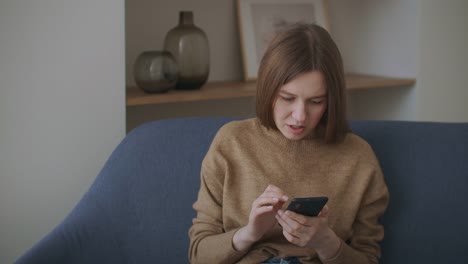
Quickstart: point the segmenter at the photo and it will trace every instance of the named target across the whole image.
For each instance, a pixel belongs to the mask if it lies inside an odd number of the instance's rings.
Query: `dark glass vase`
[[[165,37],[164,44],[164,49],[170,52],[174,57],[179,69],[179,77],[176,85],[176,89],[190,90],[199,88],[207,81],[210,69],[209,46],[207,37],[203,30],[194,25],[193,18],[193,13],[189,11],[181,11],[179,14],[179,24],[168,32]]]
[[[144,51],[137,58],[134,65],[134,77],[137,85],[146,92],[151,93],[163,93],[175,87],[178,77],[178,67],[172,55],[167,51]]]

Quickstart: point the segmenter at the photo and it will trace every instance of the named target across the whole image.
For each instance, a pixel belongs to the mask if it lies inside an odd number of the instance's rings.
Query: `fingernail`
[[[275,202],[279,201],[280,200],[276,197],[274,197],[271,199]]]
[[[288,200],[288,196],[284,195],[282,197],[283,201],[287,201]]]

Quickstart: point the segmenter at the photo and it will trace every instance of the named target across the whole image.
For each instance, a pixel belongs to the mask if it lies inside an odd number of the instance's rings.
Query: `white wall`
[[[417,0],[386,0],[382,1],[368,0],[341,1],[336,0],[329,0],[329,9],[331,24],[331,32],[341,51],[345,65],[345,71],[368,74],[409,78],[415,78],[417,71],[417,50],[418,46],[417,29],[418,16]],[[415,94],[414,87],[393,88],[361,90],[350,91],[349,96],[352,119],[384,119],[415,120]]]
[[[468,24],[468,0],[448,0],[444,1],[432,0],[419,0],[419,28],[418,71],[416,93],[416,114],[418,120],[468,122]]]
[[[0,263],[11,263],[61,221],[73,207],[90,185],[111,152],[125,134],[125,122],[124,85],[125,81],[124,42],[124,1],[106,0],[101,1],[83,0],[79,1],[69,0],[1,0],[0,5]]]
[[[386,0],[382,1],[366,0],[344,1],[330,0],[330,9],[332,32],[342,50],[346,71],[392,76],[416,78],[416,84],[410,88],[363,90],[350,92],[350,101],[354,119],[373,119],[468,122],[468,65],[468,32],[466,28],[468,24],[468,1],[462,0]]]

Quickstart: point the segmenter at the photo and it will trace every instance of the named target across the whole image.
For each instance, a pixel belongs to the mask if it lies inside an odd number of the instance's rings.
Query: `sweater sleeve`
[[[321,260],[325,264],[362,263],[363,264],[378,263],[381,255],[379,242],[384,238],[384,230],[383,225],[379,223],[379,219],[384,213],[387,207],[389,199],[389,193],[382,173],[377,161],[375,168],[371,176],[367,187],[362,199],[361,205],[352,228],[353,233],[348,243],[342,242],[342,246],[339,253],[333,259]]]
[[[237,251],[233,246],[232,242],[234,234],[239,229],[229,230],[225,230],[223,223],[223,209],[222,204],[225,168],[226,164],[222,152],[218,143],[220,139],[216,137],[202,163],[201,178],[201,183],[197,201],[194,203],[193,208],[197,211],[197,216],[193,220],[193,224],[189,231],[190,240],[189,257],[191,263],[234,263],[244,256],[248,252]]]

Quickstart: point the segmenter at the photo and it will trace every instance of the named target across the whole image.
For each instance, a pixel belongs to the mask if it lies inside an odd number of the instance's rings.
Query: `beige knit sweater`
[[[194,205],[197,215],[189,232],[190,238],[190,250],[189,255],[191,263],[213,264],[218,263],[259,263],[274,256],[279,257],[296,256],[304,263],[378,263],[380,252],[379,241],[383,238],[384,230],[377,220],[385,211],[388,202],[389,194],[378,161],[369,145],[356,135],[349,132],[342,143],[331,145],[318,138],[312,138],[295,141],[288,140],[278,131],[264,128],[257,118],[231,122],[220,129],[202,163],[201,176],[201,185],[198,198]],[[265,189],[271,183],[281,188],[290,197],[329,196],[329,225],[345,243],[337,257],[326,261],[320,260],[313,249],[300,247],[290,243],[284,238],[279,224],[246,252],[236,251],[232,245],[233,234],[239,229],[247,224],[252,203]]]

